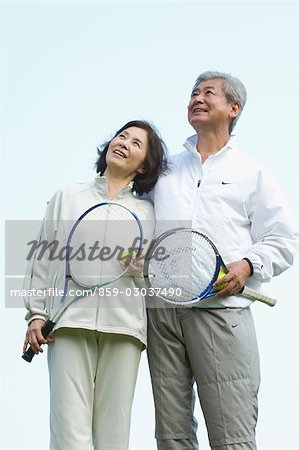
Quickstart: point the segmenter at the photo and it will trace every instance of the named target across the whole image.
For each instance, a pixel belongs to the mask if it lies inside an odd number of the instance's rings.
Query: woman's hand
[[[231,296],[238,294],[242,288],[245,284],[251,272],[249,264],[244,260],[229,263],[226,268],[230,271],[226,275],[214,283],[214,288],[226,282],[226,286],[219,290],[215,297]]]
[[[142,252],[139,257],[135,257],[134,252],[133,254],[129,254],[124,259],[120,261],[121,266],[126,270],[127,268],[126,273],[131,276],[135,276],[138,275],[143,272],[144,260],[144,256]]]
[[[42,334],[41,330],[45,323],[45,321],[41,319],[34,319],[30,324],[26,332],[23,348],[23,354],[26,350],[28,345],[30,345],[36,354],[40,352],[40,353],[44,352],[41,346],[43,344],[51,344],[54,342],[54,338],[51,336],[49,336],[45,339]]]

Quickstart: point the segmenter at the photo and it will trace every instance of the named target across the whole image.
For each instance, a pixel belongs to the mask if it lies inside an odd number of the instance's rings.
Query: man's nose
[[[194,98],[194,103],[202,103],[203,101],[203,95],[202,93],[198,93]]]

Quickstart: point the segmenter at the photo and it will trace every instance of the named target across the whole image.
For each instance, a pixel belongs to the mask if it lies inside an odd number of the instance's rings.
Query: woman
[[[128,448],[131,409],[141,351],[146,344],[146,318],[144,300],[140,293],[132,299],[120,293],[116,299],[92,298],[93,304],[87,307],[87,298],[78,300],[75,307],[67,309],[55,327],[53,335],[45,340],[41,333],[42,326],[53,310],[53,301],[49,295],[44,297],[28,297],[26,302],[28,327],[24,343],[24,352],[30,344],[36,353],[43,352],[41,344],[53,344],[48,346],[48,362],[50,382],[50,450],[90,450],[93,444],[95,450],[124,450]],[[136,212],[140,219],[149,226],[145,227],[150,241],[154,220],[152,205],[134,194],[147,193],[152,189],[161,173],[166,169],[165,148],[164,143],[151,125],[144,121],[131,121],[118,130],[113,139],[102,146],[96,165],[98,175],[92,183],[74,185],[57,192],[49,202],[40,238],[52,242],[59,234],[62,221],[77,219],[80,213],[92,205],[104,201],[112,201],[122,204]],[[31,267],[31,287],[47,292],[47,288],[62,285],[64,276],[64,266],[62,262],[40,260],[36,258]],[[117,284],[123,292],[128,286],[132,289],[137,281],[133,276],[120,278]]]

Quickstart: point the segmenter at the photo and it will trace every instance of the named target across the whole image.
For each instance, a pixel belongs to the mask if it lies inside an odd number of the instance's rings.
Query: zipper
[[[105,246],[105,242],[107,231],[107,229],[109,225],[109,216],[111,205],[107,205],[107,212],[105,221],[105,225],[104,229],[102,243],[101,241],[102,246]],[[95,320],[95,328],[97,328],[97,326],[99,319],[100,303],[102,298],[99,294],[98,299],[97,310]],[[102,264],[100,265],[101,269],[100,278],[102,281],[103,272],[103,268],[104,264]],[[105,296],[102,297],[105,298]]]
[[[200,161],[198,156],[197,160],[198,166],[198,173],[200,177],[197,181],[196,187],[193,204],[192,207],[192,213],[191,215],[192,225],[193,227],[194,218],[196,217],[197,207],[199,203],[200,191],[200,187],[202,183],[204,176],[204,170],[203,166]]]

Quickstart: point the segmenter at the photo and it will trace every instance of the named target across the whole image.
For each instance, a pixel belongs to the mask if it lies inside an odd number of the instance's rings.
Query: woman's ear
[[[145,171],[145,166],[141,166],[141,167],[137,169],[137,171],[139,174],[143,174]]]

